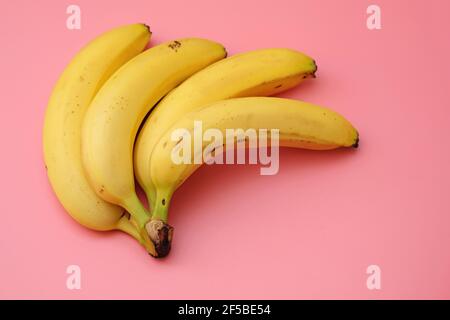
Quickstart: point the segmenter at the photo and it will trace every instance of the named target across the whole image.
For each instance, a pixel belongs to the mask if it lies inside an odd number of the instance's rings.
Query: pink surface
[[[449,1],[328,0],[228,1],[144,1],[76,1],[82,12],[82,30],[69,31],[65,26],[67,1],[10,1],[1,4],[0,35],[2,41],[1,76],[2,96],[0,138],[2,148],[0,193],[2,198],[0,298],[290,298],[450,298],[450,207],[449,86],[450,80]],[[221,42],[233,53],[264,47],[291,47],[311,54],[319,64],[318,78],[284,95],[326,105],[345,115],[361,132],[361,148],[355,152],[337,151],[323,153],[282,149],[279,175],[259,176],[259,166],[219,166],[202,168],[177,192],[173,202],[171,222],[175,229],[174,247],[169,257],[163,260],[152,260],[133,239],[119,232],[101,233],[90,231],[76,224],[60,206],[47,181],[41,152],[41,132],[46,104],[53,85],[69,60],[88,40],[111,27],[132,22],[147,22],[154,32],[153,43],[188,36],[207,37]],[[373,2],[382,9],[382,30],[369,31],[366,26],[366,7]],[[66,289],[66,267],[72,264],[80,265],[82,273],[82,290]],[[381,268],[381,290],[368,290],[366,286],[366,268],[373,263]]]

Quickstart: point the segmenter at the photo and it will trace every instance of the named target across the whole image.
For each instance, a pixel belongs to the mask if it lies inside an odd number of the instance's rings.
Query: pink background
[[[0,142],[2,147],[0,192],[2,201],[0,284],[0,298],[289,298],[450,298],[450,209],[449,86],[450,80],[449,1],[366,0],[188,1],[128,1],[123,2],[101,1],[73,1],[82,9],[82,30],[69,31],[65,26],[67,1],[7,1],[0,6],[1,72]],[[355,152],[337,151],[323,153],[297,150],[282,150],[279,175],[259,176],[259,166],[219,166],[202,168],[177,192],[173,202],[171,221],[176,230],[173,250],[166,260],[152,260],[134,240],[119,232],[101,233],[90,231],[76,224],[60,206],[47,181],[41,152],[41,132],[47,100],[57,78],[75,52],[94,36],[114,26],[134,22],[147,22],[154,32],[153,43],[191,35],[219,40],[233,53],[264,47],[291,47],[311,54],[319,64],[318,78],[284,95],[332,107],[352,121],[361,133],[361,148]],[[366,7],[373,2],[382,7],[382,31],[369,31],[366,27]],[[66,267],[71,264],[80,265],[82,272],[82,290],[66,289]],[[371,291],[366,288],[366,267],[372,264],[380,265],[382,289]]]

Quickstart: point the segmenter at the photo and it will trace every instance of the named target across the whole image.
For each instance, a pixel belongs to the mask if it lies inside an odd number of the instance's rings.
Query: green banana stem
[[[173,234],[173,228],[167,223],[168,219],[168,209],[170,200],[172,195],[172,191],[158,191],[156,197],[155,205],[153,206],[153,210],[151,219],[146,225],[146,229],[149,236],[155,248],[158,257],[163,257],[167,255],[170,251]]]
[[[138,230],[140,230],[144,229],[146,224],[147,224],[151,217],[151,215],[149,211],[145,208],[138,198],[136,194],[134,194],[129,198],[125,201],[125,202],[121,204],[130,214],[134,219],[137,225]]]
[[[150,240],[147,234],[141,235],[133,218],[128,214],[124,214],[120,219],[117,224],[117,229],[122,231],[130,235],[142,245],[147,251],[147,252],[153,256],[156,256],[156,251],[153,244]]]
[[[147,189],[149,190],[145,190],[146,195],[148,202],[150,210],[153,212],[155,207],[156,199],[156,192],[151,188]]]
[[[138,231],[134,225],[129,221],[130,217],[128,214],[124,213],[124,214],[120,219],[117,224],[116,228],[119,230],[124,232],[131,236],[140,243],[141,243],[142,239]]]
[[[160,220],[167,224],[168,220],[168,210],[170,202],[172,196],[172,192],[168,191],[166,191],[158,190],[156,194],[156,198],[154,202],[153,209],[151,217],[152,217],[152,220]]]
[[[149,253],[151,255],[155,257],[159,256],[159,255],[155,247],[155,243],[148,232],[147,225],[151,219],[151,215],[148,210],[144,207],[138,198],[134,193],[133,195],[121,204],[130,214],[130,221],[134,228],[138,234],[135,237],[146,249]],[[131,230],[128,227],[127,229],[129,231]]]

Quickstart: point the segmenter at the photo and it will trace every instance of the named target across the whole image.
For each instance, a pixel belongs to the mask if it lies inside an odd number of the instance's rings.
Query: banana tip
[[[315,60],[313,60],[313,67],[314,65],[313,69],[311,77],[312,75],[312,78],[316,78],[316,73],[318,69],[318,68],[317,64]]]
[[[152,34],[151,29],[150,31],[150,26],[145,23],[142,23],[143,26],[147,29],[150,34]]]
[[[360,138],[359,140],[359,135],[357,135],[356,139],[353,145],[351,146],[354,148],[358,148],[359,146],[359,142]]]
[[[224,47],[223,46],[224,54],[224,58],[228,57],[228,53],[226,48]]]

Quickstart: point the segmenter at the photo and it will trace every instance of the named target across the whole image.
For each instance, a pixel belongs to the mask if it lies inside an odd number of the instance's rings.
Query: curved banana
[[[145,116],[158,101],[171,90],[194,73],[226,56],[226,52],[222,45],[211,41],[202,39],[190,38],[163,43],[148,50],[134,58],[117,71],[105,84],[100,90],[93,101],[83,121],[82,136],[82,159],[91,185],[100,197],[107,201],[121,206],[127,210],[134,219],[132,219],[143,238],[149,241],[145,226],[151,216],[138,199],[135,190],[133,167],[133,147],[138,129]],[[158,252],[149,252],[156,257]]]
[[[218,129],[224,138],[211,151],[222,146],[222,142],[235,139],[235,136],[227,137],[226,129],[279,129],[279,145],[284,146],[317,150],[325,150],[343,147],[357,147],[359,139],[356,129],[342,116],[331,110],[300,101],[278,98],[252,97],[250,98],[238,98],[220,101],[205,107],[198,111],[187,114],[173,125],[162,137],[153,150],[151,162],[151,175],[156,191],[156,201],[151,221],[148,225],[149,233],[161,241],[158,237],[170,236],[171,241],[172,227],[167,224],[169,204],[173,193],[201,164],[194,164],[194,152],[191,151],[191,161],[187,164],[183,163],[177,164],[173,161],[172,154],[186,143],[194,151],[194,120],[202,121],[202,131],[212,128]],[[172,133],[179,128],[186,129],[190,136],[183,136],[175,141],[172,140]],[[204,154],[205,148],[211,144],[203,139],[201,148],[198,153]],[[186,137],[191,137],[191,141],[183,141]]]
[[[194,111],[207,104],[224,99],[249,96],[267,96],[279,93],[297,85],[305,78],[312,77],[317,69],[314,60],[300,52],[288,49],[262,49],[236,55],[220,61],[199,72],[188,79],[166,96],[154,109],[146,121],[136,141],[134,162],[137,180],[146,193],[150,206],[154,207],[155,197],[155,190],[150,173],[152,153],[154,147],[164,133],[180,118],[187,113]]]
[[[134,24],[117,28],[102,35],[91,42],[78,53],[67,67],[55,86],[49,102],[45,117],[43,132],[43,149],[47,173],[52,187],[59,200],[69,214],[79,223],[89,228],[97,230],[108,230],[119,229],[128,233],[141,242],[140,236],[124,214],[124,209],[104,201],[98,197],[87,181],[83,168],[81,158],[81,126],[83,117],[90,103],[101,86],[119,67],[142,51],[148,43],[151,34],[147,26],[142,24]]]

